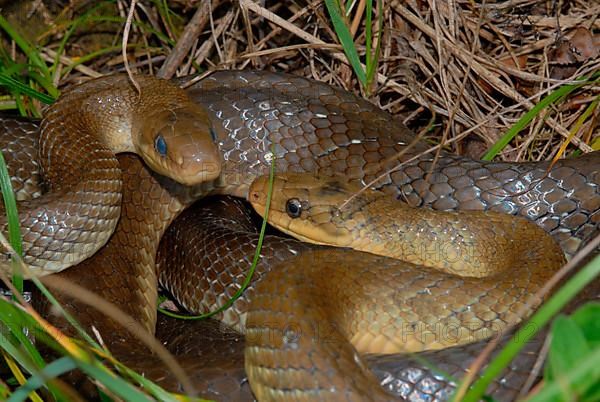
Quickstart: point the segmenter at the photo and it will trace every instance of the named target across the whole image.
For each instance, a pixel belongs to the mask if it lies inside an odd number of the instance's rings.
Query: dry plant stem
[[[528,300],[516,314],[520,317],[524,316],[526,311],[531,309],[531,300],[541,300],[566,277],[572,270],[576,268],[582,260],[600,246],[600,235],[598,235],[583,248],[566,264],[558,271],[554,274],[552,278]],[[484,349],[470,366],[464,378],[461,386],[456,392],[454,400],[461,400],[464,396],[468,388],[473,381],[475,376],[480,370],[500,341],[500,337],[494,337],[486,346]],[[507,332],[513,329],[516,325],[510,325],[504,330]]]
[[[355,15],[351,25],[350,30],[352,37],[355,37],[357,30],[358,32],[358,27],[359,27],[362,20],[362,17],[364,13],[366,5],[366,1],[364,0],[360,0],[360,2],[357,7]]]
[[[309,43],[322,45],[327,43],[322,40],[306,32],[280,17],[264,7],[262,7],[250,0],[240,0],[240,5],[243,9],[247,9],[252,11],[264,18],[278,25]],[[343,61],[347,63],[347,59],[343,55],[343,53],[339,53]]]
[[[155,56],[150,59],[143,60],[137,61],[139,62],[131,63],[129,66],[133,68],[137,68],[142,67],[148,65],[152,65],[154,64],[165,60],[166,56],[162,55],[158,55],[160,56]],[[115,71],[120,72],[126,71],[124,67],[117,67]]]
[[[448,121],[439,144],[443,146],[447,141],[449,132],[452,126],[452,122],[460,106],[460,101],[463,97],[464,93],[471,69],[470,63],[468,64],[460,85],[458,96],[451,109],[448,116]],[[429,170],[425,177],[425,181],[428,182],[441,154],[442,149],[440,146],[436,152],[433,161]],[[471,54],[474,54],[476,46],[476,41],[475,39],[480,29],[480,25],[477,25],[477,27],[471,47]],[[451,99],[451,93],[448,93],[446,100]],[[440,76],[444,76],[443,70],[439,72]]]
[[[174,376],[181,382],[186,393],[193,395],[197,394],[193,385],[186,373],[174,357],[160,342],[132,317],[121,310],[117,306],[85,288],[63,278],[50,275],[40,279],[45,285],[80,301],[114,320],[118,323],[158,356],[173,373]]]
[[[189,378],[183,369],[171,354],[164,346],[132,317],[120,310],[117,306],[92,292],[72,282],[60,277],[51,275],[39,278],[44,284],[53,288],[59,288],[61,292],[90,306],[116,321],[158,356],[173,373],[175,377],[179,380],[187,392],[195,395],[196,391]],[[56,334],[61,334],[60,330],[49,323],[39,315],[14,287],[4,273],[12,270],[10,264],[3,263],[0,267],[0,278],[15,296],[24,310],[35,318],[38,322],[42,323],[45,329]],[[27,276],[32,277],[31,271],[14,250],[4,235],[0,231],[0,245],[9,253],[16,258],[22,272]],[[71,351],[69,345],[60,341],[60,337],[53,337],[67,350]]]
[[[322,0],[318,0],[311,3],[305,7],[297,11],[293,16],[289,18],[288,22],[291,24],[299,18],[304,15],[309,11],[317,7],[321,4]],[[271,32],[258,42],[255,45],[256,48],[261,48],[265,46],[270,40],[282,31],[282,27],[275,27]]]
[[[284,46],[277,48],[267,49],[250,53],[245,54],[240,57],[245,58],[250,58],[272,54],[280,52],[285,51],[300,49],[324,49],[341,50],[342,48],[340,45],[334,44],[317,45],[311,44],[299,44],[295,45]]]
[[[232,21],[234,14],[234,9],[230,9],[227,13],[225,17],[221,19],[221,25],[220,23],[221,28],[219,34],[215,30],[212,6],[210,8],[210,12],[209,17],[210,15],[211,38],[213,40],[208,40],[203,44],[213,43],[216,51],[219,57],[219,61],[223,61],[224,57],[223,53],[220,47],[218,42],[218,38],[222,33],[224,31],[224,27],[230,23],[226,20]]]
[[[590,24],[589,28],[600,28],[600,21],[597,17],[600,12],[600,6],[595,6],[586,8],[584,13],[576,17],[566,16],[565,15],[561,16],[560,15],[549,17],[532,15],[521,21],[522,25],[526,26],[545,27],[553,29],[557,29],[559,28],[563,31],[574,27],[583,26],[587,26],[590,18],[594,18],[594,21]]]
[[[252,33],[252,25],[248,10],[248,8],[243,6],[240,0],[240,6],[246,37],[246,47],[248,52],[252,53],[254,50],[254,36]],[[246,61],[253,64],[256,68],[257,60],[255,59],[250,59]]]
[[[158,71],[157,76],[164,79],[168,79],[172,78],[178,68],[189,52],[193,44],[198,38],[201,32],[205,27],[209,19],[211,7],[215,7],[217,2],[211,5],[211,0],[202,0],[196,11],[184,30],[176,45],[168,56],[166,60]]]
[[[141,96],[141,90],[139,85],[134,78],[128,62],[127,55],[127,44],[130,30],[137,0],[132,0],[131,2],[130,9],[128,13],[126,23],[124,27],[122,43],[122,55],[125,68],[129,77],[137,91]]]
[[[523,105],[528,109],[532,109],[535,105],[501,80],[484,67],[479,61],[483,60],[479,57],[475,57],[466,50],[445,38],[441,38],[436,33],[434,29],[427,25],[415,15],[401,4],[398,0],[393,0],[391,5],[400,15],[428,36],[434,40],[439,39],[450,52],[465,63],[470,65],[473,70],[496,89],[504,95]],[[548,117],[546,121],[548,125],[564,137],[570,139],[569,131],[552,118]],[[584,152],[591,152],[592,148],[588,145],[584,143],[578,138],[574,137],[569,140]]]
[[[96,78],[104,75],[84,65],[80,64],[74,67],[74,69],[89,77]],[[42,49],[41,55],[43,59],[49,62],[54,62],[54,57],[55,59],[57,53],[53,50],[46,47]],[[59,59],[61,63],[68,67],[74,65],[75,61],[71,58],[63,55]]]
[[[258,5],[250,0],[240,0],[240,4],[243,9],[247,8],[284,29],[294,34],[304,40],[313,45],[321,45],[314,47],[326,49],[331,46],[319,38],[306,32],[280,17],[269,10]],[[386,85],[404,95],[416,100],[419,104],[427,103],[422,99],[415,99],[415,95],[410,89],[406,88],[383,74],[377,72],[377,80],[381,85]],[[342,51],[337,51],[332,53],[333,58],[344,63],[349,66],[351,65]],[[362,68],[365,69],[365,65],[361,63]],[[444,111],[435,109],[437,111]]]
[[[550,347],[551,341],[551,336],[546,336],[542,348],[528,377],[527,380],[520,391],[516,399],[520,400],[526,397],[536,382],[543,368]]]
[[[240,5],[243,10],[248,9],[254,12],[284,29],[296,35],[311,44],[316,48],[325,49],[332,48],[331,45],[299,28],[275,14],[269,10],[249,0],[240,0]],[[402,95],[407,97],[424,106],[429,106],[428,101],[409,88],[401,84],[381,73],[376,74],[378,83],[391,89]],[[342,51],[335,51],[331,56],[335,59],[344,63],[349,66],[349,63]],[[456,116],[456,120],[462,124],[471,127],[472,123],[468,117],[462,114]],[[434,105],[430,109],[441,115],[447,116],[447,111],[438,106]],[[425,89],[425,92],[432,97],[437,97],[435,93]],[[590,147],[583,143],[579,148],[586,149]],[[362,64],[360,65],[365,68]]]

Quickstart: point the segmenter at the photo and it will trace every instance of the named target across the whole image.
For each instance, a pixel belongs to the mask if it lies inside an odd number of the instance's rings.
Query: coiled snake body
[[[486,209],[526,216],[550,232],[568,254],[572,254],[588,239],[597,233],[600,204],[599,176],[600,155],[596,152],[571,160],[562,160],[547,173],[548,163],[520,164],[476,161],[443,153],[428,180],[424,177],[433,165],[433,158],[427,155],[411,160],[412,156],[425,149],[423,144],[398,158],[404,165],[384,175],[399,162],[393,157],[413,140],[411,133],[386,113],[346,92],[308,79],[264,72],[217,72],[188,89],[187,93],[207,114],[198,119],[207,132],[213,127],[222,162],[213,161],[203,179],[210,179],[221,166],[219,178],[187,189],[162,176],[150,173],[134,156],[119,157],[124,179],[123,202],[120,221],[106,248],[63,275],[107,296],[152,331],[155,324],[156,277],[153,266],[159,239],[170,222],[194,199],[210,193],[247,196],[250,183],[259,175],[265,174],[273,157],[278,171],[317,173],[326,176],[342,175],[350,181],[367,182],[382,174],[383,178],[376,187],[415,206],[443,209]],[[359,378],[350,388],[334,379],[332,384],[322,378],[307,382],[296,377],[284,381],[276,379],[268,394],[253,385],[255,394],[266,397],[289,397],[285,390],[295,387],[298,396],[327,397],[317,391],[333,392],[329,396],[355,398],[353,387],[362,392],[370,392]],[[313,250],[300,253],[290,271],[304,263],[312,268],[332,267],[331,277],[344,264],[356,265],[358,273],[377,263],[383,267],[395,265],[386,259],[333,250]],[[125,355],[134,350],[132,337],[112,321],[99,319],[96,312],[64,297],[67,306],[84,322],[92,323],[107,337],[106,341]],[[289,373],[295,370],[330,373],[350,367],[344,359],[333,367],[316,355],[314,361],[298,360],[295,367],[289,353],[289,365],[280,370]],[[287,338],[289,348],[294,348],[293,333],[275,333],[281,347]],[[281,290],[287,279],[283,279],[260,285],[272,291]],[[430,292],[444,287],[443,282],[423,278],[431,287]],[[162,283],[169,288],[184,286],[191,281],[175,279],[173,283]],[[254,306],[276,299],[268,296],[260,301],[251,301]],[[259,369],[272,378],[280,368],[271,370]],[[341,354],[352,358],[351,348]],[[135,274],[124,275],[123,266]],[[219,278],[228,277],[232,272],[226,271]],[[3,120],[10,127],[16,122]],[[339,281],[348,277],[340,272]],[[283,303],[284,313],[291,307]]]
[[[34,274],[39,271],[58,272],[86,259],[102,246],[113,232],[119,217],[122,179],[115,153],[129,152],[138,154],[155,170],[183,184],[195,184],[215,178],[219,174],[220,161],[208,126],[205,110],[191,101],[187,94],[175,85],[152,77],[139,77],[140,95],[136,93],[126,76],[114,76],[90,81],[65,92],[59,101],[45,111],[39,138],[26,135],[37,130],[31,124],[2,119],[3,147],[13,174],[18,197],[22,199],[19,207],[25,260],[32,268]],[[42,197],[26,200],[31,195],[24,191],[35,184],[41,173],[46,192]],[[6,232],[8,223],[2,213],[0,228]],[[39,161],[39,169],[25,171],[36,167],[34,161]]]

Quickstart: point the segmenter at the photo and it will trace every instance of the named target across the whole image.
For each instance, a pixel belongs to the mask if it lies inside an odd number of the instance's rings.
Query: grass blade
[[[50,77],[50,74],[48,68],[39,55],[39,53],[29,44],[27,40],[20,35],[8,22],[0,13],[0,28],[2,28],[25,54],[31,61],[33,65],[39,69],[46,77]],[[56,97],[59,93],[57,92],[51,93],[52,96]]]
[[[595,82],[600,73],[596,73],[589,79],[584,79],[581,83],[565,85],[552,92],[545,97],[530,110],[525,113],[483,156],[481,160],[491,160],[513,139],[537,116],[547,107],[552,104],[556,103],[560,100],[563,99],[577,89],[583,86]]]
[[[3,72],[0,72],[0,85],[4,86],[8,88],[12,91],[16,91],[17,92],[38,100],[46,104],[52,104],[55,100],[55,98],[40,92],[21,82],[11,77]]]
[[[576,397],[572,394],[564,394],[564,390],[562,386],[563,381],[554,381],[546,385],[536,394],[526,400],[529,402],[549,402],[554,401],[559,402],[569,400],[568,398],[579,401],[596,401],[600,399],[600,387],[597,386],[600,384],[600,365],[597,363],[600,362],[600,348],[597,348],[584,358],[578,361],[576,366],[567,372],[562,374],[564,382],[571,383],[584,384],[594,392],[586,395],[582,400],[579,395]]]
[[[89,376],[106,386],[111,392],[127,401],[151,402],[153,400],[141,391],[137,389],[122,378],[116,376],[105,369],[97,366],[97,363],[91,363],[81,360],[77,360],[77,366]]]
[[[362,86],[365,88],[367,87],[367,78],[360,61],[360,59],[353,40],[352,36],[339,7],[339,5],[333,0],[324,0],[333,25],[347,57],[354,71]]]
[[[526,343],[583,288],[589,283],[600,275],[600,255],[598,255],[581,270],[576,274],[549,299],[540,308],[523,326],[523,328],[535,329],[532,331],[519,331],[517,335],[511,339],[505,347],[490,364],[482,375],[473,385],[462,400],[465,402],[475,402],[481,399],[490,383],[494,380],[517,354]]]
[[[77,367],[75,363],[71,357],[62,357],[57,360],[49,364],[37,373],[30,377],[27,382],[15,390],[7,402],[15,402],[24,401],[31,395],[29,394],[43,386],[51,378],[55,378],[72,370]]]
[[[200,315],[192,316],[180,315],[161,308],[158,310],[165,315],[180,319],[192,320],[209,318],[228,309],[239,298],[249,285],[254,273],[260,258],[260,255],[268,221],[268,215],[272,194],[275,171],[275,152],[273,146],[271,152],[273,156],[271,162],[269,176],[269,184],[265,208],[265,215],[263,219],[255,253],[254,255],[252,264],[241,286],[229,300],[216,310]]]
[[[10,244],[18,255],[22,257],[22,243],[21,238],[19,216],[17,210],[16,202],[12,188],[10,178],[2,152],[0,150],[0,191],[1,191],[8,222],[8,231]],[[23,292],[23,277],[19,266],[14,257],[11,258],[13,271],[13,283],[16,289],[21,293]]]
[[[378,8],[378,20],[377,43],[374,55],[372,52],[372,0],[371,0],[366,3],[366,33],[365,31],[366,39],[366,63],[367,89],[371,87],[376,74],[379,60],[383,30],[383,6],[381,0],[377,0]]]

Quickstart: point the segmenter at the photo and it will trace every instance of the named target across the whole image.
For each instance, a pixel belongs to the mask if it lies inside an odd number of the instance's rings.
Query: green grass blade
[[[558,378],[565,372],[569,371],[578,365],[580,360],[590,353],[591,348],[584,336],[583,332],[571,318],[562,315],[555,318],[552,324],[552,334],[550,350],[546,364],[546,370],[545,379],[550,380],[554,380]]]
[[[113,375],[102,366],[98,366],[98,364],[81,361],[77,361],[77,366],[91,378],[95,379],[104,385],[116,395],[127,401],[151,402],[153,399],[149,397],[141,391],[137,389],[122,378]]]
[[[117,46],[112,46],[106,47],[79,57],[70,64],[65,67],[62,72],[62,76],[67,76],[73,69],[82,64],[84,64],[96,58],[112,52],[120,52],[123,46],[119,45]],[[140,47],[136,44],[128,44],[127,49],[137,50]]]
[[[8,227],[9,241],[16,253],[20,256],[22,256],[22,243],[21,238],[19,216],[17,210],[16,202],[9,175],[7,168],[2,152],[0,150],[0,192],[1,190],[8,222]],[[13,277],[13,283],[16,289],[21,293],[23,292],[23,278],[16,260],[12,257]]]
[[[15,200],[7,168],[1,152],[0,153],[0,188],[4,201],[8,219],[9,235],[9,240],[13,249],[17,252],[19,256],[22,256],[22,246],[19,219]],[[36,278],[31,278],[34,283],[51,303],[56,308],[60,311],[67,320],[78,332],[86,342],[95,347],[100,347],[85,331],[81,325],[69,314],[62,308],[59,303],[41,282]],[[12,264],[15,273],[13,275],[13,283],[18,291],[22,293],[23,285],[23,278],[17,260],[13,259]]]
[[[17,252],[19,256],[22,256],[22,247],[19,220],[16,204],[7,168],[1,152],[0,153],[0,188],[4,201],[8,219],[9,235],[9,240],[13,249]],[[59,303],[41,282],[36,278],[31,279],[53,306],[58,309],[67,320],[90,345],[96,347],[100,347],[85,331],[81,325],[69,314],[62,308]],[[18,291],[22,293],[23,285],[23,277],[17,262],[14,258],[12,263],[15,273],[13,276],[13,283]]]
[[[8,88],[12,91],[16,91],[29,97],[34,98],[46,104],[51,104],[56,100],[53,97],[37,91],[29,86],[7,75],[3,72],[0,72],[0,85],[4,86]]]
[[[338,4],[333,0],[324,0],[333,25],[347,57],[354,71],[362,86],[366,89],[367,83],[367,78],[360,61],[360,59],[353,40],[352,36],[344,18],[343,18]]]
[[[47,77],[51,77],[50,73],[48,68],[39,55],[39,53],[29,44],[27,40],[20,35],[8,22],[0,13],[0,28],[4,30],[9,36],[26,55],[35,67],[36,67]],[[50,95],[56,97],[58,94],[56,88],[54,88],[56,92],[50,92]]]
[[[161,32],[154,29],[151,25],[145,24],[141,22],[134,19],[132,22],[132,26],[138,27],[145,32],[151,33],[162,42],[167,44],[170,46],[175,46],[177,43]],[[117,16],[90,16],[87,22],[110,22],[117,23],[122,25],[126,23],[126,18]]]
[[[600,346],[600,302],[587,302],[583,307],[578,308],[576,312],[572,314],[572,318],[582,330],[587,341],[594,347]]]
[[[518,353],[523,346],[556,314],[582,289],[589,283],[600,275],[600,255],[597,256],[580,271],[576,274],[549,299],[540,308],[528,321],[522,328],[535,329],[532,331],[519,331],[517,335],[511,339],[505,347],[490,364],[482,375],[473,385],[464,397],[463,402],[476,402],[481,399],[490,383],[494,380]]]
[[[37,367],[30,357],[25,352],[23,349],[16,346],[17,342],[13,343],[3,336],[0,340],[0,348],[6,353],[10,356],[30,373],[35,373],[41,367]]]
[[[81,338],[91,346],[96,348],[101,349],[101,346],[88,334],[77,320],[68,312],[62,307],[59,302],[39,279],[35,277],[30,279],[52,305],[61,316],[65,318],[70,325],[75,328]]]
[[[16,402],[25,401],[28,397],[30,392],[34,391],[45,385],[48,379],[55,378],[72,370],[77,367],[75,363],[71,357],[62,357],[49,364],[37,373],[30,377],[27,382],[15,390],[8,400],[7,402]]]
[[[577,89],[585,85],[594,84],[600,73],[596,73],[589,79],[585,79],[581,82],[576,84],[571,84],[560,87],[546,96],[537,104],[520,118],[483,156],[481,160],[491,160],[519,133],[537,116],[547,107],[552,104],[556,103],[570,94]]]
[[[563,381],[554,381],[546,385],[536,394],[526,400],[529,402],[559,402],[571,399],[579,401],[596,401],[600,400],[600,387],[598,387],[600,381],[600,348],[597,348],[584,358],[578,361],[577,365],[567,372],[561,374]],[[583,396],[582,395],[564,394],[563,383],[579,383],[581,387],[593,391]]]
[[[0,300],[0,329],[4,335],[0,337],[0,348],[5,354],[9,356],[29,373],[37,373],[46,366],[46,363],[28,337],[24,334],[24,328],[34,332],[37,323],[27,313],[5,300]],[[57,400],[61,400],[63,393],[59,387],[51,382],[47,384],[47,388]]]
[[[372,63],[372,18],[373,0],[366,0],[366,13],[365,36],[365,46],[366,50],[365,57],[365,63],[367,71],[369,70],[369,67]]]
[[[10,335],[4,331],[5,335],[1,338],[3,342],[13,342],[19,345],[28,355],[28,359],[34,366],[28,366],[31,367],[40,368],[45,366],[45,362],[29,338],[24,334],[24,328],[33,331],[38,327],[36,322],[26,313],[22,310],[17,308],[11,303],[5,300],[0,299],[0,320],[5,327],[10,331]],[[25,361],[19,361],[22,365]],[[12,356],[17,360],[17,356]]]
[[[367,88],[371,88],[376,73],[380,55],[383,30],[383,6],[381,0],[377,0],[378,8],[378,23],[377,42],[377,46],[373,55],[372,54],[371,46],[372,36],[372,1],[367,2],[367,21],[366,38],[367,36],[366,64]]]
[[[96,12],[100,8],[107,4],[114,3],[114,0],[107,0],[99,3],[93,7],[86,11],[81,15],[75,19],[70,22],[69,27],[65,33],[56,51],[56,53],[52,67],[50,69],[51,72],[54,73],[58,67],[60,63],[60,58],[63,53],[68,41],[78,27],[88,21],[91,14]]]
[[[180,400],[169,392],[157,385],[147,378],[124,366],[120,367],[125,370],[126,374],[135,381],[140,384],[142,388],[147,390],[150,394],[162,402],[177,402]],[[201,399],[198,398],[193,401],[206,401],[205,399]]]
[[[255,253],[254,255],[252,264],[241,286],[229,300],[216,310],[201,315],[191,316],[181,315],[159,308],[159,311],[164,314],[175,318],[191,320],[209,318],[229,308],[243,293],[249,285],[255,271],[257,265],[260,259],[260,255],[268,221],[268,216],[272,195],[275,172],[275,151],[272,146],[271,152],[273,156],[270,167],[269,178],[269,183],[265,209],[265,215],[263,219]]]

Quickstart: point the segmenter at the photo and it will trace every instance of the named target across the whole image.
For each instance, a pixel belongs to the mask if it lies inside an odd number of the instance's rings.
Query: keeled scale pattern
[[[257,172],[264,173],[269,162],[270,138],[276,141],[277,168],[299,171],[311,170],[326,174],[340,173],[351,178],[369,180],[392,164],[378,164],[383,157],[392,156],[412,139],[411,133],[391,120],[387,114],[344,92],[304,79],[263,72],[219,72],[191,89],[197,101],[208,106],[213,114],[226,161],[226,171],[219,184],[221,191],[245,195],[245,186]],[[585,235],[586,227],[597,228],[598,193],[597,152],[579,159],[559,162],[543,192],[547,196],[537,198],[521,191],[535,176],[529,175],[527,165],[522,169],[512,164],[500,164],[496,172],[488,168],[494,164],[465,160],[459,157],[443,156],[440,166],[449,168],[436,181],[425,183],[423,179],[429,162],[426,158],[407,165],[402,171],[407,175],[384,180],[387,191],[393,191],[401,198],[406,198],[414,204],[433,205],[439,197],[441,201],[433,207],[443,208],[452,207],[452,200],[474,200],[488,208],[497,199],[508,199],[502,194],[496,198],[497,190],[487,178],[500,180],[508,169],[507,180],[519,189],[519,195],[510,197],[517,207],[530,204],[539,198],[544,205],[538,211],[549,219],[558,216],[559,228],[563,219],[573,216],[569,232],[576,236]],[[121,297],[119,286],[144,289],[144,283],[152,285],[152,278],[133,280],[123,274],[122,267],[108,259],[101,270],[109,277],[104,282],[109,285],[107,299],[114,290],[117,303],[137,309],[134,305],[140,301]],[[557,208],[563,194],[556,191],[552,181],[559,182],[561,190],[576,203],[578,209],[567,212],[572,206]],[[461,187],[455,166],[466,169],[471,179],[480,187]],[[131,224],[134,230],[123,238],[126,243],[134,238],[136,230],[145,230],[149,225],[140,222]],[[164,193],[156,200],[169,203],[170,196]],[[145,181],[134,179],[133,192]],[[589,219],[582,223],[581,214]],[[144,313],[137,317],[144,322]],[[93,320],[98,321],[98,315],[94,313]],[[135,349],[124,342],[130,351]],[[140,247],[134,240],[133,248]],[[116,287],[118,279],[124,282]]]
[[[223,192],[245,196],[248,185],[256,174],[266,174],[271,158],[271,144],[275,149],[277,171],[311,171],[326,175],[337,175],[367,183],[397,165],[395,160],[388,161],[414,139],[413,133],[385,112],[345,91],[300,77],[261,71],[220,71],[190,87],[190,95],[212,112],[225,160],[225,174],[220,185],[226,187]],[[376,185],[414,206],[427,206],[441,210],[463,209],[492,210],[524,216],[533,220],[553,235],[567,253],[571,255],[594,234],[600,222],[600,152],[592,152],[579,158],[559,160],[546,175],[549,162],[533,163],[507,163],[478,161],[442,152],[429,180],[424,180],[432,165],[433,155],[427,154],[387,175]],[[423,144],[419,144],[397,160],[404,162],[426,148]]]

